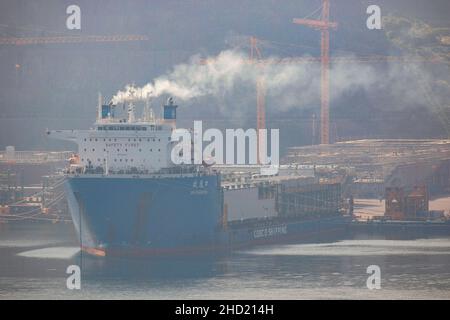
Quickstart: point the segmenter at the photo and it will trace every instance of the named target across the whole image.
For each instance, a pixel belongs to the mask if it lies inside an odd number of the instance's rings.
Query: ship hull
[[[67,179],[66,188],[69,208],[83,251],[96,256],[139,256],[184,255],[225,252],[230,250],[246,248],[257,245],[281,243],[319,241],[344,234],[351,219],[336,214],[331,216],[312,219],[283,219],[277,218],[224,224],[222,213],[223,198],[218,175],[187,176],[179,177],[127,177],[87,176],[73,176]]]
[[[214,247],[217,241],[216,232],[221,216],[221,202],[220,179],[218,175],[201,176],[167,177],[124,177],[86,176],[68,177],[66,184],[66,189],[69,208],[79,239],[82,249],[89,253],[102,256],[106,255],[144,252],[153,253],[178,252],[200,247]]]

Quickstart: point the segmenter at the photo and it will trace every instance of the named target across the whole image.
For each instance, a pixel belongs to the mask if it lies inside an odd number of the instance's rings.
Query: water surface
[[[326,243],[310,244],[294,244],[259,247],[214,257],[131,259],[114,259],[96,258],[81,254],[71,225],[38,223],[0,225],[0,299],[450,299],[450,238],[395,240],[360,236]],[[81,290],[69,290],[66,286],[66,267],[73,264],[82,266]],[[381,290],[368,290],[366,284],[368,275],[365,271],[369,265],[378,265],[381,269]]]

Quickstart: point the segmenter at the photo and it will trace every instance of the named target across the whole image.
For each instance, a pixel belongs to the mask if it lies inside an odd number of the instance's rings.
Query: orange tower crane
[[[259,75],[256,81],[256,100],[257,108],[256,112],[257,124],[257,163],[260,163],[259,153],[260,139],[263,138],[261,129],[265,129],[266,120],[265,119],[265,95],[266,91],[265,80],[263,75]],[[258,63],[262,61],[262,56],[260,51],[257,45],[257,38],[252,36],[250,39],[250,54],[249,59],[251,63]],[[261,64],[257,64],[261,67],[264,66]]]
[[[263,75],[260,75],[256,82],[256,86],[257,98],[256,96],[257,104],[257,127],[258,133],[260,129],[265,129],[265,93],[266,89],[265,84],[265,80]],[[253,37],[250,37],[250,61],[253,63],[261,61],[262,57],[261,53],[257,45],[257,38]],[[259,66],[263,66],[260,63]]]
[[[302,19],[294,18],[292,23],[308,26],[321,31],[321,144],[329,144],[329,28],[337,28],[337,23],[329,21],[330,5],[329,0],[322,0],[322,15],[320,20]]]

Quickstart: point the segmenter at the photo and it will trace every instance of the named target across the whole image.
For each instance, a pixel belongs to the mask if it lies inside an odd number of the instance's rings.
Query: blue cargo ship
[[[96,256],[141,256],[171,254],[184,254],[221,251],[268,243],[308,240],[345,231],[350,221],[349,217],[343,216],[340,211],[341,197],[339,183],[321,183],[313,177],[305,177],[290,169],[288,174],[283,175],[281,171],[275,176],[263,176],[251,171],[230,167],[224,168],[202,165],[176,165],[171,162],[170,155],[175,142],[171,138],[172,132],[176,127],[176,106],[171,98],[163,108],[163,118],[157,120],[147,102],[140,118],[136,117],[133,101],[128,105],[126,118],[115,117],[115,106],[103,104],[100,97],[98,107],[98,116],[94,127],[88,130],[55,130],[46,132],[50,137],[72,141],[78,145],[78,154],[71,157],[65,186],[70,212],[83,250]]]

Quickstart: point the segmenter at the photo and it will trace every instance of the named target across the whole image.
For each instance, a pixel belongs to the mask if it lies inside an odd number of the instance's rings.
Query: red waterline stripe
[[[220,245],[202,246],[192,247],[170,248],[161,248],[157,249],[147,248],[130,248],[126,249],[116,248],[111,248],[107,249],[83,246],[82,250],[92,255],[104,257],[107,256],[149,256],[156,255],[154,256],[163,255],[188,255],[194,253],[194,254],[219,252],[232,249],[240,249],[257,245],[279,243],[283,241],[301,239],[312,235],[327,234],[335,233],[344,230],[341,228],[336,228],[334,229],[326,230],[301,234],[285,235],[272,238],[256,239],[234,245]]]

